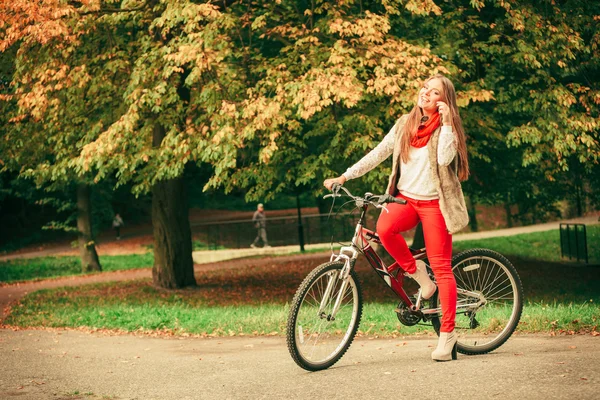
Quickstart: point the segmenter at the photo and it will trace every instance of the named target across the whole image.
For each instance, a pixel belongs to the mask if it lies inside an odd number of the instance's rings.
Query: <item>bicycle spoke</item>
[[[520,279],[510,262],[496,252],[484,249],[467,250],[454,258],[453,263],[453,270],[458,288],[456,322],[455,329],[459,336],[458,351],[469,354],[477,354],[491,351],[504,343],[513,332],[519,320],[522,308]],[[461,293],[461,290],[478,294],[483,297],[475,297],[466,293]],[[439,317],[433,317],[434,325],[439,324]],[[435,298],[439,308],[439,302],[437,294]]]
[[[301,301],[296,307],[292,306],[291,313],[295,313],[295,321],[292,326],[288,325],[288,346],[296,362],[308,369],[320,369],[329,362],[335,362],[350,344],[357,329],[360,316],[361,307],[358,299],[359,293],[356,281],[350,275],[345,283],[338,277],[343,264],[332,265],[327,263],[323,267],[323,273],[306,282],[307,286],[301,297],[293,301]],[[337,310],[333,313],[339,298]]]

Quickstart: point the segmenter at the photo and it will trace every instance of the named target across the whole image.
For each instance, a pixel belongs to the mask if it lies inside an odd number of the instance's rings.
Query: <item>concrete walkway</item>
[[[453,235],[453,242],[515,235],[527,233],[538,232],[559,229],[561,223],[574,223],[590,225],[600,224],[597,216],[590,216],[586,217],[527,226],[487,231],[457,234]],[[290,246],[281,246],[265,248],[258,248],[230,249],[198,251],[193,252],[193,259],[196,264],[208,263],[244,257],[259,256],[296,253],[300,251],[299,245],[292,245]],[[330,248],[330,243],[323,243],[319,244],[310,244],[305,246],[305,250],[322,249],[326,251]],[[335,244],[333,249],[338,249],[339,245]]]
[[[288,246],[279,246],[264,248],[223,249],[217,250],[194,251],[192,254],[193,258],[195,264],[203,264],[238,258],[261,256],[281,255],[285,254],[300,253],[300,245],[290,245]],[[330,247],[330,243],[324,243],[320,244],[311,244],[305,245],[305,251],[320,250],[327,251]],[[334,246],[335,249],[340,246]]]
[[[339,362],[328,370],[310,374],[293,363],[283,337],[167,338],[127,335],[116,336],[65,330],[33,330],[13,331],[0,329],[0,356],[3,366],[0,376],[0,399],[105,399],[174,400],[197,399],[379,399],[460,399],[464,400],[501,399],[517,400],[530,399],[597,399],[600,387],[600,338],[590,336],[555,337],[536,335],[521,335],[513,337],[499,349],[490,354],[475,356],[460,355],[457,361],[437,363],[431,361],[430,354],[437,340],[434,336],[388,339],[357,339]]]
[[[600,224],[599,216],[588,216],[584,217],[564,220],[540,224],[518,227],[502,229],[487,231],[457,234],[453,236],[453,241],[459,241],[490,238],[493,237],[509,236],[527,233],[547,231],[550,230],[559,229],[561,223],[593,225]]]

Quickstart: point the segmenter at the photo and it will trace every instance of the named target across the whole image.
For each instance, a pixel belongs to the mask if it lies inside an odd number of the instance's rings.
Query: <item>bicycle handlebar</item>
[[[342,195],[339,192],[341,188],[346,194],[348,196],[357,202],[357,206],[362,207],[365,202],[379,206],[388,203],[407,204],[406,200],[401,198],[397,198],[389,194],[378,195],[374,195],[368,191],[363,197],[358,196],[354,196],[349,190],[340,184],[334,183],[332,186],[332,194],[329,194],[323,197],[325,198],[332,197],[338,197]]]

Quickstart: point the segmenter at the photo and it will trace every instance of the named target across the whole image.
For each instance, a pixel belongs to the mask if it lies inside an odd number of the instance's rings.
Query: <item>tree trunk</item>
[[[504,203],[504,207],[506,216],[506,223],[508,228],[512,228],[513,226],[512,213],[511,209],[511,205],[508,201]]]
[[[297,193],[296,195],[297,210],[298,222],[298,234],[300,249],[301,253],[305,251],[304,234],[302,220],[301,209],[299,196]]]
[[[95,247],[95,243],[92,232],[92,226],[91,222],[92,214],[91,208],[90,187],[84,183],[77,186],[77,218],[78,238],[82,267],[82,272],[98,271],[102,270]]]
[[[472,233],[473,232],[477,232],[478,230],[478,226],[476,210],[476,203],[473,201],[472,196],[468,196],[467,199],[467,209],[469,217],[469,221]]]
[[[196,285],[194,274],[192,254],[192,243],[185,186],[183,176],[175,179],[167,180],[156,183],[152,190],[152,218],[154,237],[154,264],[152,273],[154,286],[171,289]],[[165,134],[163,127],[157,124],[154,130],[153,145],[159,147]]]
[[[576,203],[577,217],[581,217],[583,214],[582,197],[582,191],[583,193],[582,187],[581,180],[577,178],[576,185]]]

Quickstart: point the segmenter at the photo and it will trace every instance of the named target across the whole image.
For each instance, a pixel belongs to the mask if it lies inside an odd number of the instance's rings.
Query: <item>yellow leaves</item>
[[[286,38],[291,40],[295,40],[304,36],[309,30],[303,25],[299,27],[294,26],[289,23],[285,24],[279,25],[267,30],[266,33],[261,35],[261,38],[265,37],[278,38]]]
[[[432,13],[436,15],[441,15],[442,13],[440,8],[435,4],[433,0],[408,0],[405,5],[405,8],[409,11],[417,15],[421,15],[426,16]],[[480,1],[479,3],[484,3]]]
[[[225,126],[219,130],[213,137],[211,142],[215,145],[219,145],[224,140],[229,137],[234,135],[235,131],[234,130],[231,126]]]
[[[412,91],[421,81],[438,72],[448,72],[441,64],[441,60],[431,53],[429,49],[413,45],[400,40],[389,39],[382,45],[371,46],[365,57],[364,63],[369,66],[373,65],[373,76],[367,81],[368,93],[395,97],[405,90]]]
[[[260,15],[252,22],[251,27],[252,30],[258,30],[266,26],[266,16],[264,15]]]
[[[469,90],[457,92],[457,105],[460,107],[464,107],[468,106],[470,102],[485,102],[490,101],[494,99],[494,95],[493,91],[484,89],[469,89]]]
[[[390,28],[389,20],[384,16],[374,14],[366,10],[365,14],[365,18],[358,18],[352,22],[344,20],[340,18],[333,20],[329,25],[329,31],[333,34],[338,34],[341,38],[357,36],[362,43],[384,43],[384,36],[386,35]]]
[[[237,113],[237,107],[235,103],[223,100],[221,106],[220,114],[223,115],[233,118],[234,117],[236,117]]]
[[[276,125],[283,122],[286,118],[282,118],[281,107],[281,103],[276,99],[268,99],[263,96],[258,96],[260,97],[247,101],[245,104],[243,117],[252,122],[244,129],[248,135],[257,130],[263,130],[273,125]]]
[[[363,94],[363,85],[355,78],[355,71],[348,67],[343,68],[337,68],[325,69],[315,68],[299,79],[300,88],[293,97],[293,104],[298,106],[298,115],[304,119],[308,119],[316,113],[321,111],[335,102],[340,102],[349,107],[355,106],[361,98]]]
[[[260,152],[259,158],[261,162],[267,164],[270,160],[272,156],[278,149],[278,147],[275,140],[280,134],[279,132],[273,132],[271,135],[270,140],[267,146],[263,148]]]

